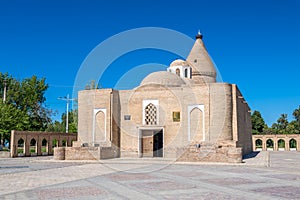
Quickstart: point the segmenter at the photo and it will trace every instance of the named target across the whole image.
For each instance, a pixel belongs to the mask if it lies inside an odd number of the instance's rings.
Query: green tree
[[[30,125],[30,120],[28,115],[20,110],[16,108],[12,105],[1,102],[0,103],[0,132],[2,140],[2,144],[4,144],[5,139],[6,140],[10,141],[10,134],[11,130],[28,130]]]
[[[10,131],[15,129],[16,130],[21,130],[42,131],[46,129],[47,125],[51,120],[51,110],[47,109],[44,105],[45,99],[45,93],[48,88],[48,86],[45,81],[45,78],[39,79],[35,76],[21,80],[21,81],[14,78],[6,73],[0,73],[0,86],[1,102],[0,127],[0,134],[4,137],[10,137]],[[3,103],[4,89],[6,84],[6,101]]]
[[[88,90],[99,89],[100,87],[98,84],[97,85],[95,80],[91,80],[90,83],[85,86],[85,89]]]
[[[47,128],[46,131],[51,132],[66,132],[66,113],[63,113],[61,117],[61,122],[55,121],[54,123],[50,123]],[[69,121],[68,125],[69,133],[77,133],[78,121],[78,111],[76,110],[71,110],[70,112],[69,110],[68,121]]]
[[[266,125],[265,125],[263,133],[266,134],[276,134],[276,130],[272,127],[273,125],[270,127],[269,127]]]
[[[281,114],[277,121],[277,123],[274,123],[272,126],[273,131],[274,129],[274,134],[287,134],[288,132],[288,128],[287,130],[289,123],[287,119],[287,114]]]
[[[295,123],[295,127],[297,130],[299,134],[300,132],[300,104],[299,107],[293,111],[293,115],[296,121],[295,120],[296,125]]]
[[[48,124],[46,131],[49,132],[65,132],[65,126],[63,126],[61,122],[55,120],[54,122]]]
[[[45,93],[49,86],[45,82],[45,78],[39,79],[34,75],[30,78],[27,78],[21,81],[14,79],[11,80],[10,87],[7,93],[7,103],[15,106],[15,107],[28,115],[30,119],[30,123],[29,130],[37,131],[41,131],[46,129],[47,124],[51,121],[51,111],[44,106],[45,99]]]
[[[77,126],[78,128],[77,124],[78,120],[77,121],[78,117],[78,111],[76,110],[71,110],[70,112],[69,110],[68,121],[69,121],[68,125],[69,133],[77,133]],[[63,126],[66,127],[66,113],[63,113],[62,116],[62,124]],[[64,130],[66,129],[64,127]]]
[[[252,128],[252,134],[262,134],[266,125],[263,118],[262,117],[260,112],[258,111],[254,111],[252,115],[251,114]]]
[[[270,134],[278,134],[279,132],[279,128],[277,127],[279,127],[277,123],[273,123],[271,127],[269,129]]]
[[[287,132],[287,128],[289,123],[287,119],[287,114],[281,114],[280,118],[277,120],[278,127],[280,135],[281,134],[286,134]]]
[[[70,113],[69,111],[69,132],[72,133],[77,133],[78,131],[78,111],[76,108],[74,111],[73,109]],[[65,119],[64,121],[66,121]]]
[[[299,134],[300,132],[298,128],[298,122],[295,120],[291,121],[287,126],[286,130],[286,134]]]

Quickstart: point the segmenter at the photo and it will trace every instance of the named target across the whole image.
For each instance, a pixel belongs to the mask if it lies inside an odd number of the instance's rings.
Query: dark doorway
[[[157,132],[154,132],[153,150],[153,157],[163,157],[163,130],[161,130]]]

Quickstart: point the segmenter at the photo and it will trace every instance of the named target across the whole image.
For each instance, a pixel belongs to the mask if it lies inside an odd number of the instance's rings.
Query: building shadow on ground
[[[246,159],[254,158],[261,152],[259,151],[254,151],[250,153],[243,156],[243,160]]]

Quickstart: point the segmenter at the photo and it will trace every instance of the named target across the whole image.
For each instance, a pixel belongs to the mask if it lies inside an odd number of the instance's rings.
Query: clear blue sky
[[[222,76],[223,81],[237,84],[248,102],[252,110],[259,110],[269,125],[276,121],[281,113],[287,113],[291,117],[292,111],[300,105],[300,1],[294,0],[248,0],[242,1],[222,0],[168,1],[153,0],[149,1],[135,0],[124,1],[120,0],[101,1],[91,0],[86,1],[28,0],[0,0],[0,72],[7,72],[20,79],[34,75],[45,77],[50,87],[46,94],[48,107],[60,113],[53,119],[59,119],[61,114],[65,109],[65,102],[56,99],[57,97],[72,94],[72,88],[76,73],[85,58],[93,48],[109,37],[126,30],[141,27],[162,27],[172,29],[193,37],[201,29],[207,49],[217,66]],[[143,59],[168,65],[171,60],[177,58],[170,54],[149,51],[147,55],[129,55],[119,60],[119,66],[130,69],[134,65],[143,63]],[[116,84],[116,80],[107,78],[101,84],[105,87],[111,87]],[[134,63],[138,57],[140,62]]]

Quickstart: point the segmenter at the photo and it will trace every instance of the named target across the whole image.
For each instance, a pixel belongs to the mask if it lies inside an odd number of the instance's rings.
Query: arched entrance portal
[[[153,151],[153,157],[163,157],[163,130],[159,130],[161,131],[156,131],[154,132]]]
[[[139,130],[139,146],[138,150],[139,157],[163,157],[164,155],[164,150],[163,152],[164,146],[164,139],[163,128],[152,128],[140,127]]]

